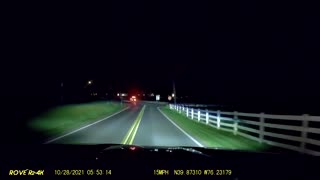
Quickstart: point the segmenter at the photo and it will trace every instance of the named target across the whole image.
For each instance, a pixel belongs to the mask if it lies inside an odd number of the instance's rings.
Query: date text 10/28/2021
[[[11,176],[41,176],[48,175],[67,176],[88,176],[99,175],[97,176],[106,175],[112,175],[112,171],[109,169],[89,169],[85,170],[81,169],[55,169],[52,174],[51,170],[48,174],[48,171],[42,170],[23,169],[10,169],[8,175]]]

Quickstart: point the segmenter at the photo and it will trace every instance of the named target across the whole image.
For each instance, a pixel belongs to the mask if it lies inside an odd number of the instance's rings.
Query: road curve
[[[109,144],[113,143],[115,144],[128,143],[123,140],[129,135],[132,140],[132,144],[146,146],[200,146],[189,137],[165,117],[157,108],[160,105],[148,103],[141,103],[136,105],[132,105],[126,110],[100,122],[76,132],[63,137],[50,143],[65,144]]]

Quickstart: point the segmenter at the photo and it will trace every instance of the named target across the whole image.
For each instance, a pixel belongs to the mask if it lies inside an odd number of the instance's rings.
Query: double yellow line
[[[140,123],[145,109],[145,104],[142,109],[139,113],[139,114],[135,120],[133,124],[130,128],[123,140],[122,140],[121,144],[127,144],[131,145],[133,142],[134,138],[136,134]]]

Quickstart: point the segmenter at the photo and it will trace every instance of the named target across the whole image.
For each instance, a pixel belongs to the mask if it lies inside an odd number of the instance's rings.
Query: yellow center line
[[[140,123],[145,109],[145,104],[142,109],[139,113],[133,124],[130,128],[126,135],[122,141],[121,144],[129,144],[129,145],[133,143],[134,138],[136,134]]]

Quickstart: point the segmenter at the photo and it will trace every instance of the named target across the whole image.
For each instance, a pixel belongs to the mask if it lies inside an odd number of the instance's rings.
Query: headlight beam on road
[[[121,144],[126,144],[131,145],[133,143],[135,135],[136,135],[138,128],[140,123],[146,106],[144,105],[142,109],[139,113],[133,124],[130,128],[126,135],[122,141]]]

